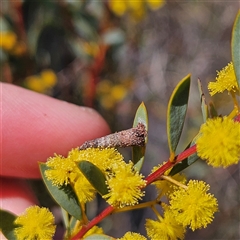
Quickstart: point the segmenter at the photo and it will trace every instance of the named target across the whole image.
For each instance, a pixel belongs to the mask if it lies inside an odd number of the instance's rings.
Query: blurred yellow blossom
[[[126,1],[122,0],[124,1],[118,0],[110,0],[109,2],[109,6],[110,8],[116,15],[121,16],[127,11],[127,5]]]
[[[0,32],[0,48],[1,48],[6,51],[10,54],[19,56],[20,55],[24,54],[27,50],[27,46],[26,45],[23,41],[19,41],[17,38],[17,36],[14,32],[10,31],[5,31],[7,32]]]
[[[55,72],[50,69],[45,69],[37,75],[33,75],[26,78],[25,81],[25,86],[34,91],[43,93],[55,86],[57,82],[57,77],[55,73]]]
[[[124,99],[128,92],[131,82],[128,80],[121,82],[123,83],[115,84],[108,80],[101,80],[97,85],[97,96],[102,106],[107,109],[111,109],[116,106],[117,103]]]
[[[55,73],[55,72],[50,69],[46,69],[44,70],[40,73],[40,77],[45,85],[45,86],[50,88],[54,86],[55,86],[55,85],[57,82],[57,77]]]
[[[162,6],[165,2],[165,0],[146,0],[146,1],[148,5],[152,10],[156,10],[160,8],[161,6],[162,8]]]
[[[130,11],[130,14],[134,19],[139,20],[143,18],[145,14],[145,2],[142,0],[128,0],[127,2],[129,13]]]
[[[126,95],[127,90],[126,87],[120,84],[113,86],[110,93],[112,98],[116,100],[114,101],[119,101],[123,99]]]
[[[99,48],[99,44],[98,44],[95,42],[82,42],[82,47],[85,53],[89,55],[89,56],[93,56],[93,57],[97,55],[98,54],[100,49]]]
[[[45,92],[45,86],[46,85],[42,84],[41,79],[40,77],[36,75],[32,75],[32,76],[27,77],[25,80],[26,87],[34,91],[42,93]]]
[[[22,41],[18,41],[15,45],[11,51],[12,54],[15,55],[19,56],[24,54],[25,52],[26,54],[27,48],[26,44]]]
[[[163,6],[163,5],[165,2],[165,0],[109,0],[109,6],[110,8],[116,15],[121,16],[128,12],[129,12],[133,19],[138,20],[142,19],[145,15],[147,7],[148,7],[153,10],[156,10]]]
[[[0,46],[3,50],[7,51],[11,51],[17,42],[17,36],[14,32],[8,31],[4,32],[0,32]]]

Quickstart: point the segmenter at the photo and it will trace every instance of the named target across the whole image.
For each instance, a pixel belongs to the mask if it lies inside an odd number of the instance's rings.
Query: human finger
[[[92,109],[84,107],[80,107],[73,104],[62,101],[9,84],[3,83],[0,86],[2,98],[1,102],[2,110],[2,154],[1,164],[2,166],[0,174],[3,176],[9,176],[29,178],[39,178],[40,174],[37,162],[44,162],[49,157],[54,155],[54,153],[65,155],[70,149],[81,145],[84,141],[102,136],[109,133],[109,129],[105,121],[97,112]]]

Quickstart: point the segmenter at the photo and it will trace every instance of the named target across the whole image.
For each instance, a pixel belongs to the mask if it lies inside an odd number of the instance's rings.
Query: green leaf
[[[240,86],[240,12],[239,10],[235,20],[232,32],[231,51],[232,49],[232,59],[235,72],[239,88]]]
[[[85,240],[111,240],[115,239],[111,237],[103,234],[95,234],[88,236],[83,239]]]
[[[70,215],[75,217],[76,219],[81,220],[82,215],[81,213],[81,209],[79,204],[78,199],[72,187],[69,185],[64,186],[60,187],[53,185],[51,181],[47,179],[44,173],[46,170],[51,169],[44,163],[39,163],[40,170],[42,177],[43,180],[49,192],[57,203],[70,214]]]
[[[104,195],[108,193],[108,189],[106,184],[106,180],[105,176],[99,168],[90,162],[86,161],[82,161],[78,163],[78,166],[81,171],[91,184],[99,193],[100,195]]]
[[[200,94],[201,106],[203,118],[203,120],[205,123],[208,117],[209,119],[209,115],[208,106],[207,107],[205,96],[203,92],[202,85],[200,79],[198,79],[198,89]]]
[[[65,209],[61,208],[63,222],[66,229],[69,225],[69,215],[67,211]]]
[[[61,208],[62,212],[62,214],[64,222],[65,230],[66,228],[65,235],[65,239],[70,239],[71,236],[76,229],[76,225],[79,224],[79,221],[75,218],[74,217],[69,215],[63,208]]]
[[[211,102],[210,101],[209,106],[210,117],[213,118],[218,116],[218,113],[213,103]]]
[[[17,216],[7,211],[3,210],[0,209],[0,230],[7,239],[9,239],[13,240],[17,239],[15,235],[14,234],[14,228],[18,227],[16,226],[18,225],[14,225],[14,222]]]
[[[146,146],[136,146],[132,147],[132,160],[135,165],[135,168],[139,171],[140,171],[144,161],[144,158]],[[135,127],[140,123],[144,124],[147,132],[148,130],[148,116],[146,108],[143,102],[142,102],[138,108],[136,112],[134,120],[133,127]],[[147,143],[147,138],[146,136],[145,143]]]
[[[170,156],[173,157],[175,156],[175,152],[180,139],[185,119],[187,109],[189,93],[190,85],[190,75],[187,75],[185,78],[180,81],[174,90],[172,94],[168,105],[167,122],[167,127],[168,141],[170,152]]]

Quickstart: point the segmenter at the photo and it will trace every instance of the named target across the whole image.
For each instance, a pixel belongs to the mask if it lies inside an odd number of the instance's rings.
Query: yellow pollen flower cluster
[[[21,215],[16,218],[15,223],[19,226],[14,230],[15,236],[19,239],[26,239],[32,240],[30,239],[40,240],[45,239],[43,240],[48,240],[52,239],[53,235],[54,235],[56,226],[54,224],[54,217],[50,211],[46,208],[41,208],[37,206],[33,206],[26,209],[24,214]]]
[[[146,181],[144,180],[142,175],[134,169],[133,164],[132,162],[131,162],[127,164],[123,164],[116,169],[115,169],[114,173],[107,176],[107,184],[109,189],[109,193],[103,196],[107,201],[110,205],[121,208],[126,206],[133,205],[137,204],[139,199],[143,196],[144,196],[144,192],[140,189],[142,188],[146,185]]]
[[[72,186],[76,193],[80,202],[85,203],[92,200],[95,197],[96,191],[95,189],[85,177],[77,166],[77,162],[78,163],[83,160],[87,160],[95,165],[104,172],[112,166],[118,165],[123,162],[123,158],[121,154],[112,148],[105,149],[91,148],[81,151],[77,148],[71,150],[66,158],[57,155],[53,158],[49,158],[46,164],[50,168],[44,172],[49,181],[50,179],[54,185],[59,186],[70,184]]]
[[[200,135],[196,142],[197,152],[198,156],[202,158],[202,159],[206,159],[207,163],[215,167],[227,167],[238,162],[240,158],[240,136],[239,138],[240,130],[240,123],[236,121],[236,122],[226,117],[222,118],[218,117],[213,119],[209,119],[201,126],[200,131]]]
[[[180,224],[176,221],[174,216],[168,208],[166,208],[164,213],[164,217],[162,219],[160,216],[158,221],[156,221],[149,219],[146,220],[146,229],[148,237],[152,240],[156,240],[163,239],[161,240],[178,239],[183,239],[184,237],[185,232],[185,228]]]
[[[234,69],[233,64],[231,61],[229,64],[220,71],[217,72],[216,82],[210,82],[208,86],[209,91],[211,96],[215,95],[217,93],[221,93],[226,90],[229,92],[231,91],[235,92],[239,92],[239,88],[238,86],[236,77]]]
[[[71,181],[75,179],[78,173],[78,170],[76,165],[74,161],[72,161],[72,159],[63,157],[58,155],[54,156],[56,157],[50,157],[48,160],[47,165],[50,169],[45,171],[45,174],[48,179],[52,181],[53,185],[60,186],[69,184]]]
[[[136,204],[138,201],[144,194],[140,189],[146,185],[145,180],[143,180],[143,176],[138,173],[134,168],[132,163],[125,163],[121,154],[116,149],[112,148],[101,149],[97,148],[89,148],[82,151],[77,148],[71,150],[66,158],[57,155],[53,158],[49,158],[46,164],[49,168],[49,169],[45,171],[45,176],[57,187],[69,184],[73,187],[80,202],[85,203],[92,200],[95,196],[96,192],[95,188],[91,184],[76,165],[85,159],[93,164],[101,170],[107,179],[106,183],[109,189],[109,193],[103,196],[109,204],[119,207]]]
[[[205,228],[208,224],[212,222],[213,218],[213,214],[218,210],[218,206],[217,199],[212,195],[206,192],[209,190],[209,185],[202,181],[190,180],[187,186],[187,189],[181,188],[173,192],[170,196],[170,209],[176,221],[181,224],[185,227],[189,226],[192,230],[198,229],[203,227]]]
[[[143,236],[137,233],[131,232],[126,232],[126,234],[121,238],[117,238],[117,240],[145,240],[147,239]]]
[[[103,149],[97,148],[87,148],[87,149],[79,151],[78,149],[74,149],[70,151],[68,156],[75,162],[79,162],[83,160],[87,160],[94,164],[95,165],[101,170],[104,172],[108,170],[108,171],[112,170],[119,165],[121,165],[124,161],[123,162],[123,157],[116,149],[112,148],[107,148]]]

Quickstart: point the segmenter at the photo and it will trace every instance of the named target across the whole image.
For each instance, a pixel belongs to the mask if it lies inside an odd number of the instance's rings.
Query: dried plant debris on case
[[[118,132],[99,138],[93,140],[87,141],[80,146],[78,150],[83,150],[89,148],[102,148],[121,147],[140,146],[144,146],[145,144],[145,139],[147,135],[147,131],[143,123],[139,123],[136,127]]]

